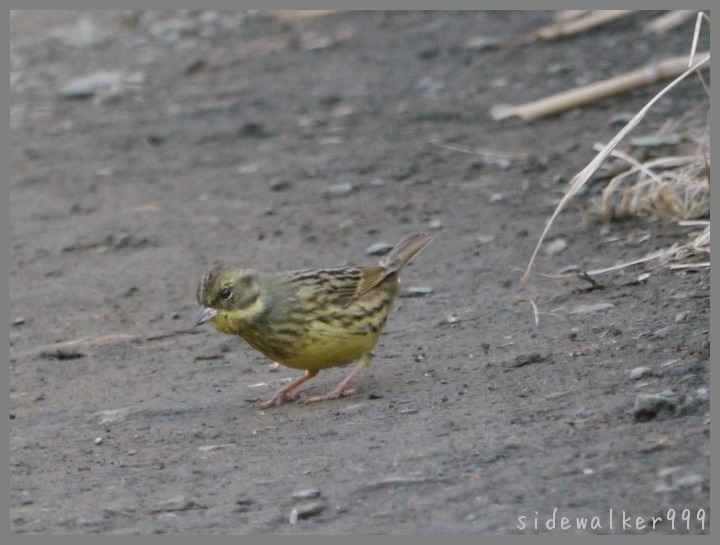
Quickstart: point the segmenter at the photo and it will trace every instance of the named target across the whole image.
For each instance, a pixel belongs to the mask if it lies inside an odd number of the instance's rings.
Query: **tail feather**
[[[439,235],[439,233],[433,233],[429,234],[423,233],[418,233],[409,236],[400,241],[389,253],[380,260],[380,266],[390,271],[400,271],[422,248]]]

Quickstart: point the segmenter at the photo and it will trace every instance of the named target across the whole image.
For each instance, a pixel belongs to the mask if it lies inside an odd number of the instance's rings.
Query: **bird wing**
[[[377,286],[387,276],[388,270],[381,266],[367,266],[363,267],[342,267],[310,271],[303,271],[296,273],[294,281],[303,284],[302,288],[296,293],[298,297],[317,304],[326,304],[342,306],[346,306],[359,297],[367,293]]]

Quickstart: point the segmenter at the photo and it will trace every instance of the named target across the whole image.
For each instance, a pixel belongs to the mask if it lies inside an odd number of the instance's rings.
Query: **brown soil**
[[[592,158],[593,143],[606,141],[660,88],[660,84],[532,124],[492,122],[487,110],[498,102],[521,103],[689,51],[692,23],[664,37],[642,35],[642,25],[657,13],[644,13],[570,40],[508,49],[476,48],[473,39],[519,37],[550,21],[549,12],[361,12],[284,22],[263,14],[16,12],[12,15],[11,138],[11,476],[12,530],[22,533],[709,533],[696,518],[709,510],[709,273],[671,270],[652,263],[601,276],[598,290],[571,276],[560,280],[537,275],[525,286],[518,282],[543,226],[572,176]],[[299,372],[271,368],[268,360],[237,339],[207,328],[185,331],[196,312],[195,287],[203,271],[218,259],[269,271],[375,260],[365,249],[431,227],[443,232],[404,272],[404,289],[429,285],[432,293],[399,299],[370,368],[358,378],[355,396],[313,405],[294,403],[259,412],[249,400],[267,396]],[[541,255],[534,271],[552,275],[572,264],[589,270],[631,260],[685,239],[688,229],[646,220],[590,225],[573,205],[562,214],[550,235],[568,242],[563,253]],[[697,79],[690,78],[652,111],[637,133],[648,133],[709,103]],[[310,381],[304,393],[320,393],[334,385],[349,369],[333,369]],[[95,91],[64,88],[75,78],[110,71]],[[601,528],[577,530],[577,517],[599,517]],[[657,393],[659,402],[635,413],[636,398]],[[499,159],[445,147],[479,148],[507,154]],[[294,499],[294,493],[317,487],[320,497]],[[576,201],[587,209],[599,183]],[[573,312],[605,302],[605,311]],[[556,529],[544,527],[556,507]],[[570,517],[572,529],[560,529],[561,516]],[[622,510],[634,525],[622,528]]]

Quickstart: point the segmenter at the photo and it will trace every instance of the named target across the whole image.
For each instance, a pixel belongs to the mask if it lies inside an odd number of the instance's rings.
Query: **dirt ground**
[[[567,41],[494,49],[492,40],[523,36],[551,20],[549,12],[357,12],[289,22],[260,13],[182,12],[13,12],[11,16],[11,473],[11,514],[14,533],[271,533],[306,534],[375,533],[709,533],[709,273],[700,269],[675,271],[649,263],[602,275],[599,290],[572,276],[548,278],[572,266],[593,269],[628,261],[686,239],[689,229],[640,219],[610,224],[583,221],[601,184],[595,184],[560,216],[550,235],[561,252],[541,252],[531,283],[519,283],[542,228],[571,177],[593,157],[592,144],[606,141],[661,88],[660,84],[534,123],[494,123],[487,112],[495,103],[521,103],[690,51],[692,22],[666,36],[643,35],[641,26],[658,13],[646,12]],[[241,340],[206,327],[187,331],[197,309],[194,291],[202,273],[218,259],[267,271],[372,262],[369,247],[431,228],[442,232],[405,270],[403,289],[370,368],[357,379],[357,395],[310,406],[294,402],[261,412],[253,404],[300,373],[270,363]],[[652,133],[668,121],[709,105],[698,79],[690,78],[653,109],[636,134]],[[349,369],[323,371],[306,387],[305,395],[330,389]],[[596,528],[578,529],[575,517],[597,517]]]

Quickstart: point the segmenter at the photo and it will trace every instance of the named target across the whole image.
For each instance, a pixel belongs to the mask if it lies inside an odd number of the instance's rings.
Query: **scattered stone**
[[[368,399],[374,400],[375,399],[380,399],[384,398],[384,393],[380,391],[374,390],[368,393]]]
[[[686,321],[689,315],[689,311],[684,311],[679,313],[675,316],[674,322],[677,323],[675,324],[680,323]]]
[[[478,235],[476,238],[477,243],[480,245],[484,245],[495,241],[496,237],[495,235]]]
[[[545,246],[544,251],[545,255],[553,255],[558,254],[564,251],[568,247],[568,243],[566,239],[562,238],[557,238]]]
[[[84,353],[74,350],[68,350],[60,348],[55,350],[49,351],[42,351],[38,354],[40,358],[45,358],[61,360],[67,360],[78,359],[86,356]]]
[[[674,326],[668,326],[658,330],[653,333],[653,336],[657,338],[665,338],[673,332],[675,328]]]
[[[14,319],[12,323],[12,326],[19,326],[24,324],[26,320],[22,317],[18,317]]]
[[[128,407],[124,408],[101,411],[93,414],[93,417],[99,417],[98,423],[101,425],[109,423],[117,422],[125,420],[130,411]]]
[[[631,380],[638,380],[652,374],[652,369],[644,366],[640,366],[633,369],[629,372],[629,376]]]
[[[95,445],[99,445],[103,443],[103,437],[96,437],[93,442],[94,442]]]
[[[410,286],[401,292],[400,297],[408,298],[411,297],[420,297],[432,294],[434,290],[429,286]]]
[[[698,474],[690,474],[675,480],[675,485],[679,488],[688,488],[697,486],[701,485],[705,482],[705,478]]]
[[[238,174],[243,175],[255,174],[255,173],[259,172],[260,168],[257,163],[250,163],[246,164],[240,165],[237,169]]]
[[[710,398],[709,389],[704,387],[697,389],[696,393],[699,399],[704,402],[709,402]]]
[[[272,132],[268,131],[262,124],[258,122],[248,121],[240,126],[236,135],[241,138],[245,137],[252,138],[267,138],[272,136]]]
[[[290,180],[284,179],[278,179],[271,182],[270,187],[272,191],[280,192],[285,191],[291,188],[293,184]]]
[[[459,322],[460,318],[455,314],[450,314],[446,317],[445,322],[449,324],[453,324]]]
[[[323,512],[325,507],[324,503],[319,501],[308,502],[295,506],[291,511],[289,518],[289,523],[293,525],[297,524],[298,520],[302,518],[309,518]]]
[[[669,466],[658,471],[658,475],[662,481],[654,489],[654,493],[661,493],[674,492],[682,488],[692,488],[704,485],[706,480],[702,475],[691,473],[687,473],[687,468],[679,466]],[[679,477],[678,473],[686,473]]]
[[[296,500],[308,500],[316,498],[320,496],[321,494],[320,490],[316,488],[308,488],[301,490],[297,491],[292,494],[292,498]]]
[[[414,414],[418,412],[418,409],[416,408],[406,408],[408,409],[403,409],[399,411],[400,414],[405,415],[410,414]]]
[[[446,88],[446,83],[440,80],[436,80],[429,77],[424,77],[418,81],[415,85],[415,91],[423,94],[430,95],[438,95],[443,92]]]
[[[105,92],[111,90],[116,90],[120,88],[123,82],[124,76],[122,72],[114,71],[100,71],[73,79],[60,88],[59,93],[62,97],[72,99],[82,99],[89,98],[101,92]]]
[[[80,48],[94,46],[98,46],[110,40],[111,34],[103,29],[88,17],[84,16],[79,19],[75,25],[58,27],[50,31],[49,35],[66,45]]]
[[[502,193],[493,193],[489,198],[489,203],[491,204],[495,204],[497,203],[505,200],[505,195]]]
[[[198,451],[203,452],[208,452],[210,451],[222,449],[236,446],[233,444],[215,444],[213,445],[206,445],[200,446],[198,447]]]
[[[157,503],[157,507],[149,512],[154,514],[166,512],[179,511],[185,511],[199,508],[202,507],[192,500],[182,496],[177,496]]]
[[[481,51],[494,50],[499,48],[502,42],[498,38],[485,36],[479,36],[468,39],[465,43],[465,47],[470,50],[481,52]]]
[[[681,416],[694,414],[700,411],[709,402],[709,394],[705,395],[696,395],[688,394],[681,396],[680,402],[676,408],[676,414]],[[704,388],[697,389],[697,393],[703,390],[708,391]]]
[[[673,392],[667,396],[668,392],[664,392],[660,394],[641,394],[636,397],[633,415],[636,420],[641,421],[647,421],[659,418],[663,418],[672,416],[675,410],[677,399]]]
[[[393,245],[386,242],[379,242],[371,245],[366,248],[366,254],[371,255],[384,255],[388,253],[393,247]]]
[[[696,361],[680,365],[672,368],[667,372],[667,376],[677,378],[682,377],[688,374],[693,374],[700,373],[705,371],[705,365],[701,362]]]
[[[323,192],[325,196],[330,197],[345,197],[351,194],[355,189],[353,185],[349,183],[342,183],[327,187]]]
[[[428,224],[428,228],[431,230],[440,230],[443,226],[443,222],[439,219],[432,219]]]
[[[511,367],[516,368],[532,364],[541,363],[548,359],[548,355],[544,355],[538,352],[528,352],[530,353],[521,354],[515,357]]]
[[[600,303],[583,305],[579,305],[569,312],[572,314],[587,314],[597,312],[605,311],[614,308],[615,306],[614,304],[607,302]]]
[[[178,42],[181,37],[191,36],[197,34],[197,26],[191,21],[178,19],[177,18],[156,22],[148,26],[148,32],[153,37],[168,44],[174,44]]]

